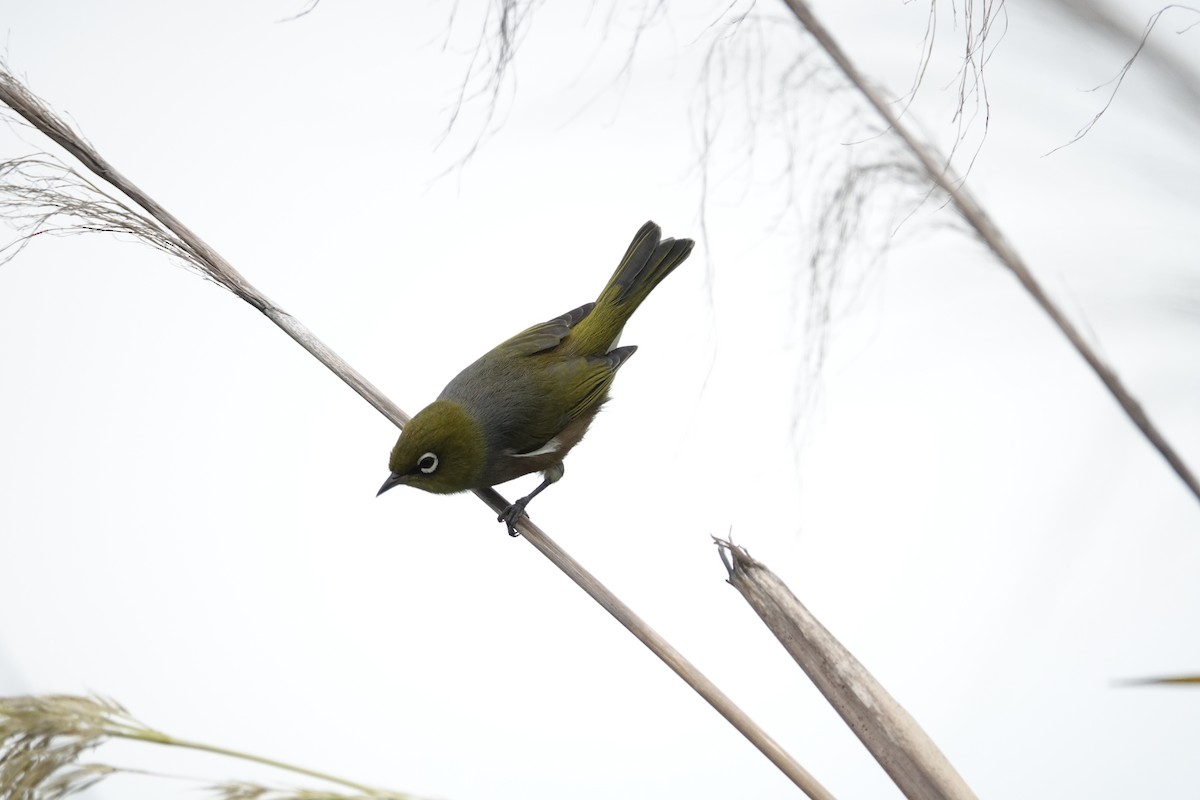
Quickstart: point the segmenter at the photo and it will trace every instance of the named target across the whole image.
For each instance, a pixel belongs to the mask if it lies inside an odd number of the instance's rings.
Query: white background
[[[291,23],[302,3],[3,2],[0,11],[9,66],[109,159],[412,414],[474,357],[516,331],[594,298],[642,221],[656,219],[668,235],[699,237],[702,200],[711,237],[635,316],[622,341],[641,346],[560,483],[532,504],[533,518],[711,677],[840,798],[896,796],[893,786],[729,586],[709,536],[730,534],[774,570],[925,727],[980,797],[1190,798],[1200,794],[1200,693],[1115,685],[1126,678],[1200,672],[1200,508],[1019,286],[931,202],[904,226],[883,263],[850,253],[820,387],[802,381],[813,186],[860,134],[837,132],[849,96],[796,95],[805,113],[826,118],[788,184],[777,172],[781,130],[763,122],[752,141],[734,78],[717,99],[726,116],[707,191],[700,175],[701,68],[714,36],[735,35],[720,3],[653,14],[627,63],[643,6],[549,4],[532,10],[495,118],[486,120],[487,97],[469,99],[453,133],[438,147],[484,22],[485,3],[435,3],[327,2]],[[445,798],[794,797],[797,791],[713,711],[523,541],[510,539],[477,500],[398,489],[376,500],[396,430],[258,313],[148,248],[106,237],[40,237],[0,272],[0,694],[97,692],[116,699],[153,727],[402,790]],[[1008,4],[1007,33],[987,64],[990,128],[968,182],[1054,295],[1083,326],[1193,468],[1200,468],[1200,150],[1200,115],[1151,63],[1135,65],[1108,114],[1084,140],[1046,157],[1103,107],[1106,91],[1084,92],[1113,77],[1131,53],[1031,1]],[[923,4],[849,2],[817,6],[854,58],[893,96],[911,85],[929,12]],[[946,5],[913,123],[945,146],[950,142],[963,17]],[[293,778],[129,746],[100,750],[99,759],[158,771],[291,782]],[[779,6],[763,4],[766,117],[781,66],[807,47]],[[1194,16],[1176,13],[1152,41],[1200,71]],[[188,786],[138,776],[102,784],[95,797],[197,796]],[[8,158],[48,146],[36,133],[11,126],[2,143]],[[1138,30],[1157,6],[1128,0],[1117,9]],[[968,159],[982,132],[978,116],[959,152]],[[537,483],[532,476],[501,490],[514,498]]]

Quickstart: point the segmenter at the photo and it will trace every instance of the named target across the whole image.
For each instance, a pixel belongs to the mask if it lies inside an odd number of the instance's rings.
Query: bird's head
[[[486,464],[486,442],[481,426],[460,404],[438,399],[411,419],[405,427],[391,453],[389,464],[391,474],[379,490],[378,495],[398,485],[406,485],[434,493],[453,493],[481,487],[479,483]]]

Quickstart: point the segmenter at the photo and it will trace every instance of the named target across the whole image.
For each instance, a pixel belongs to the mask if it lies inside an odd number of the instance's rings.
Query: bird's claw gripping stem
[[[506,523],[510,537],[516,537],[520,535],[514,525],[525,513],[526,508],[530,501],[542,491],[562,476],[562,468],[560,463],[557,468],[544,473],[547,477],[528,495],[519,499],[510,505],[499,515],[497,519]]]
[[[530,498],[523,498],[511,504],[497,517],[497,521],[505,522],[508,530],[508,534],[512,537],[518,537],[520,534],[515,527],[516,522],[525,514],[525,506]]]

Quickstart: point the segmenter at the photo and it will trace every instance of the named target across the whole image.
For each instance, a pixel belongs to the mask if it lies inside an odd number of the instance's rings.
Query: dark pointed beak
[[[383,484],[377,493],[377,497],[385,492],[398,485],[404,483],[404,476],[398,473],[392,472]]]

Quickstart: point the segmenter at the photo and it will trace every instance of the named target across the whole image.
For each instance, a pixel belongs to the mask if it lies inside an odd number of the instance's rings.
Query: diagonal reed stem
[[[144,209],[151,219],[176,236],[195,263],[210,278],[259,310],[397,426],[402,428],[410,417],[296,319],[273,304],[209,245],[110,164],[81,137],[54,114],[5,68],[0,64],[0,100],[77,159],[85,167]],[[526,540],[572,579],[696,691],[813,800],[834,800],[832,795],[759,726],[686,659],[526,517],[519,525]],[[494,489],[476,491],[476,495],[498,513],[509,505]]]
[[[278,760],[206,743],[178,738],[155,731],[138,729],[130,732],[111,731],[108,735],[115,738],[144,742],[187,749],[229,757],[309,777],[351,789],[367,797],[378,797],[393,800],[402,796],[390,791],[373,787],[327,773],[292,764]]]
[[[1182,458],[1150,419],[1139,403],[1125,387],[1113,369],[1105,363],[1061,310],[1048,296],[1021,257],[984,210],[939,157],[935,150],[917,139],[881,95],[866,79],[804,0],[783,0],[798,21],[813,37],[847,78],[899,137],[918,160],[931,180],[947,194],[955,206],[984,242],[1012,273],[1091,367],[1131,420],[1163,457],[1196,498],[1200,501],[1200,483]]]

